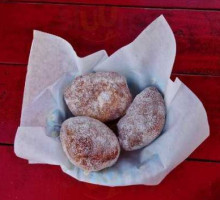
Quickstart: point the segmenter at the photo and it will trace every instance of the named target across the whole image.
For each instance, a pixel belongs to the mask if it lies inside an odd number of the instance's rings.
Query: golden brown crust
[[[72,113],[76,116],[88,116],[99,120],[104,122],[116,119],[125,114],[126,110],[131,103],[132,97],[126,82],[126,79],[122,76],[114,72],[96,72],[98,73],[93,73],[86,75],[77,77],[72,83],[69,87],[67,87],[64,93],[64,98],[68,106]]]
[[[136,96],[134,100],[128,109],[125,116],[119,120],[118,124],[117,124],[119,136],[119,140],[122,148],[128,151],[139,149],[147,145],[153,141],[157,137],[158,137],[162,130],[165,122],[165,104],[163,98],[159,92],[155,87],[149,87]]]
[[[86,171],[98,171],[111,166],[116,162],[119,156],[120,152],[120,148],[118,140],[114,133],[109,129],[106,125],[99,121],[89,117],[82,116],[78,117],[71,118],[67,120],[62,124],[60,137],[61,141],[64,151],[71,162],[75,165]]]

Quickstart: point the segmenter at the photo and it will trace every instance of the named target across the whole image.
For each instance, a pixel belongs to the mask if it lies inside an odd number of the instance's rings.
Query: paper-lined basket
[[[176,53],[176,43],[173,33],[164,17],[160,16],[154,21],[131,43],[123,47],[110,56],[103,50],[95,53],[83,58],[78,57],[71,45],[63,39],[53,35],[37,31],[35,31],[28,66],[22,110],[21,123],[16,135],[15,142],[15,153],[19,157],[29,160],[29,163],[42,163],[56,165],[60,165],[63,171],[78,180],[96,184],[112,186],[120,186],[141,184],[148,185],[154,185],[159,184],[168,173],[180,163],[186,159],[209,135],[209,127],[206,112],[201,102],[192,91],[177,78],[174,82],[170,80],[170,77]],[[76,76],[88,73],[93,71],[115,71],[126,77],[132,94],[136,95],[146,87],[152,85],[156,86],[163,93],[165,100],[167,113],[166,116],[166,123],[162,133],[155,141],[148,146],[137,151],[122,153],[117,163],[113,166],[99,172],[93,172],[88,175],[78,168],[72,165],[68,160],[63,151],[59,140],[57,127],[64,120],[70,116],[70,114],[63,100],[63,90]]]

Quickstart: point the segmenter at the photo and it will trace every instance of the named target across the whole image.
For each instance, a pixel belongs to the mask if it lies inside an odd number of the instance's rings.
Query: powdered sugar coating
[[[113,72],[97,72],[86,75],[80,76],[75,79],[69,87],[67,87],[64,93],[64,98],[68,106],[72,113],[76,116],[87,116],[95,118],[103,122],[112,120],[116,119],[125,114],[126,110],[131,103],[132,97],[126,82],[126,78],[122,76],[117,73]]]
[[[82,116],[78,117],[68,118],[62,125],[61,130],[60,137],[63,149],[70,161],[70,162],[88,172],[91,171],[98,171],[111,166],[116,162],[119,156],[120,152],[120,146],[117,138],[113,132],[106,125],[99,121],[89,117]]]
[[[139,149],[147,145],[153,141],[157,137],[158,137],[162,130],[165,122],[165,104],[163,98],[159,92],[155,87],[148,87],[136,96],[134,100],[128,109],[125,116],[119,121],[117,125],[119,134],[119,141],[123,149],[129,151]]]

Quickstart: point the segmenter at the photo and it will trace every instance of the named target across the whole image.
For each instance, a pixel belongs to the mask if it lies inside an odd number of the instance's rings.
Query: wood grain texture
[[[199,76],[183,75],[177,75],[201,100],[203,102],[208,114],[208,117],[211,129],[211,136],[189,157],[194,158],[216,160],[220,160],[220,156],[219,152],[220,148],[220,95],[217,94],[217,91],[220,91],[220,77]],[[14,140],[15,133],[19,124],[24,84],[26,71],[26,67],[10,65],[0,65],[0,105],[0,143],[4,143],[13,144]],[[172,78],[176,77],[176,75],[173,75]]]
[[[25,78],[26,71],[26,67],[17,66],[9,65],[0,65],[0,143],[13,143],[15,134],[18,126],[20,122],[21,109],[22,103],[23,94]]]
[[[62,37],[71,43],[80,56],[84,56],[101,49],[106,49],[109,54],[111,54],[118,49],[132,41],[141,31],[157,17],[163,13],[174,31],[177,42],[177,55],[174,70],[175,73],[208,74],[215,75],[220,75],[220,18],[220,12],[195,11],[191,10],[146,9],[140,8],[109,7],[99,6],[73,6],[63,5],[27,4],[23,3],[13,4],[0,4],[0,38],[1,42],[0,49],[0,63],[27,63],[33,33],[33,29],[35,29],[51,33]]]
[[[168,175],[159,186],[140,186],[118,187],[104,187],[80,182],[61,172],[61,170],[58,166],[44,165],[28,165],[27,161],[21,159],[16,157],[13,152],[13,147],[5,146],[0,146],[0,156],[1,160],[0,165],[1,176],[0,187],[0,193],[1,199],[13,200],[16,199],[28,200],[51,199],[56,200],[75,199],[79,200],[88,199],[98,200],[99,199],[108,200],[112,199],[117,200],[124,199],[128,200],[139,199],[153,199],[186,200],[218,200],[220,196],[220,163],[207,163],[186,161],[181,164]]]
[[[177,42],[177,55],[173,72],[183,74],[178,76],[202,101],[207,111],[212,135],[189,157],[193,159],[203,159],[220,161],[220,96],[218,92],[220,88],[220,12],[208,10],[220,10],[220,0],[214,0],[167,0],[99,0],[95,1],[85,0],[0,0],[0,126],[0,146],[0,199],[12,200],[17,199],[27,200],[44,199],[75,199],[79,200],[86,199],[102,199],[106,200],[133,199],[148,199],[191,200],[220,200],[220,162],[205,162],[185,161],[170,173],[159,186],[152,187],[144,186],[137,186],[112,188],[82,183],[61,172],[60,167],[47,165],[28,165],[27,161],[18,158],[14,155],[12,146],[3,145],[4,143],[13,144],[16,130],[19,123],[27,62],[32,39],[33,29],[40,30],[61,36],[71,43],[80,56],[84,56],[101,49],[105,49],[110,54],[130,42],[151,22],[162,13],[173,29]],[[184,74],[200,74],[200,76],[183,75]],[[143,9],[150,6],[155,9]],[[213,76],[201,76],[202,75],[215,75]],[[177,77],[174,73],[172,78]],[[42,2],[36,4],[33,2]]]
[[[60,3],[66,3],[71,4],[69,3],[80,4],[87,4],[102,5],[106,5],[127,6],[132,6],[134,7],[139,6],[146,7],[150,7],[175,8],[180,8],[207,9],[220,9],[220,1],[218,0],[213,0],[209,1],[205,0],[167,0],[168,1],[160,0],[125,0],[98,0],[94,1],[88,0],[22,0],[24,2],[43,2],[47,3],[51,2]],[[21,0],[7,0],[10,2],[20,2]]]

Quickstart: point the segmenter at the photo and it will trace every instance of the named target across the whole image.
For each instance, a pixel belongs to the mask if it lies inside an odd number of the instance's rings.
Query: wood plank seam
[[[203,159],[191,158],[187,158],[186,161],[192,162],[190,161],[195,162],[208,162],[219,163],[220,165],[220,160],[215,160]]]
[[[14,146],[14,144],[2,143],[0,143],[0,146]]]
[[[65,2],[52,2],[34,1],[29,1],[31,2],[25,1],[7,1],[7,0],[0,3],[5,4],[36,4],[59,5],[79,6],[86,6],[103,7],[110,7],[127,8],[140,8],[160,10],[162,9],[167,10],[184,10],[201,11],[220,11],[220,9],[208,8],[207,9],[203,8],[199,8],[191,7],[193,8],[177,7],[160,7],[150,6],[132,5],[119,5],[103,4],[85,3],[81,3],[73,2],[75,3]]]
[[[220,165],[220,160],[216,160],[206,159],[202,159],[192,158],[188,158],[186,159],[185,160],[185,161],[194,162],[207,162],[211,163],[209,162],[214,163],[219,163]],[[0,143],[0,147],[3,146],[14,147],[14,144]]]
[[[2,64],[3,65],[5,65],[3,66],[8,65],[10,67],[11,65],[22,66],[20,67],[25,67],[28,65],[25,63],[11,63],[7,62],[7,63],[0,62],[0,68]]]
[[[188,76],[196,76],[209,77],[213,77],[217,78],[220,77],[220,75],[216,74],[215,76],[215,74],[201,73],[186,73],[180,72],[182,73],[172,73],[170,74],[176,76],[180,75],[181,77],[181,75]]]

